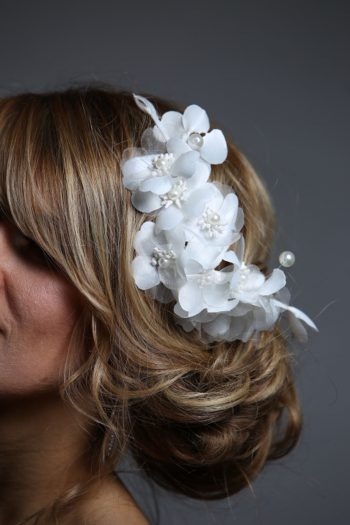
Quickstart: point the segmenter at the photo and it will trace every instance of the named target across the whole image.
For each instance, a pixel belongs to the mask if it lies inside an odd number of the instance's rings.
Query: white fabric
[[[154,221],[145,221],[137,233],[134,242],[136,255],[132,263],[132,269],[136,285],[143,290],[147,290],[157,300],[164,302],[175,300],[174,310],[176,321],[185,331],[198,330],[201,338],[207,342],[238,339],[244,341],[256,335],[259,331],[272,329],[281,314],[286,310],[293,334],[301,340],[306,341],[306,332],[300,321],[319,331],[309,316],[289,304],[290,293],[286,287],[286,276],[281,268],[275,268],[267,278],[256,265],[244,263],[244,239],[241,232],[244,222],[244,213],[232,188],[217,182],[208,182],[211,171],[211,164],[219,164],[225,161],[228,151],[223,133],[217,129],[211,130],[207,113],[197,105],[188,105],[183,114],[171,110],[159,117],[153,104],[142,96],[134,95],[135,101],[139,108],[151,116],[155,125],[144,132],[141,141],[141,148],[128,148],[124,152],[121,164],[124,186],[131,191],[133,206],[140,212],[154,215]],[[223,260],[229,263],[224,269],[216,269]]]

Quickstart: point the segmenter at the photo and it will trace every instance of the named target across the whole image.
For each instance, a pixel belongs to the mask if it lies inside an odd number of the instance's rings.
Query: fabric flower
[[[228,187],[214,183],[206,183],[191,193],[184,205],[182,209],[185,220],[183,227],[189,241],[192,235],[197,237],[204,243],[208,245],[229,245],[237,241],[240,236],[239,232],[243,226],[243,211],[239,206],[238,199],[235,193],[231,191]]]
[[[181,317],[192,317],[203,310],[215,312],[225,309],[233,307],[226,300],[229,288],[230,274],[224,270],[214,270],[222,260],[222,256],[228,246],[208,246],[197,238],[193,237],[188,243],[186,247],[179,256],[179,262],[186,280],[179,289],[178,294],[178,301],[174,308],[174,312]]]
[[[135,208],[144,213],[156,212],[157,216],[157,231],[173,228],[182,220],[184,215],[182,209],[183,205],[193,190],[202,186],[209,179],[210,172],[206,166],[199,168],[191,177],[178,176],[171,178],[171,187],[166,191],[161,191],[158,195],[155,188],[149,191],[135,191],[132,195],[132,203]]]
[[[317,328],[313,321],[304,313],[298,309],[282,302],[274,295],[282,292],[286,284],[286,277],[284,272],[280,268],[275,268],[267,279],[257,266],[251,264],[247,265],[241,260],[240,264],[236,265],[230,284],[230,295],[239,299],[241,303],[247,303],[258,308],[253,308],[251,312],[254,318],[254,324],[257,330],[269,329],[276,321],[281,311],[287,310],[293,314],[296,318],[300,319],[317,331]],[[294,322],[295,333],[298,328],[298,323]],[[244,252],[244,237],[241,240]],[[238,310],[232,311],[232,315],[236,315]],[[226,255],[230,259],[230,254]]]
[[[153,128],[154,134],[157,139],[166,143],[167,151],[178,155],[193,150],[198,151],[202,159],[210,164],[220,164],[226,159],[228,151],[225,138],[221,130],[215,129],[209,132],[210,123],[206,111],[197,105],[193,104],[186,108],[183,114],[175,111],[165,112],[160,120],[161,124],[161,129],[158,124]]]
[[[210,170],[207,165],[200,160],[198,152],[190,151],[183,154],[177,155],[162,150],[153,152],[137,148],[129,148],[121,163],[121,167],[123,175],[123,183],[125,187],[133,191],[150,192],[159,195],[166,193],[171,189],[173,183],[173,179],[180,176],[186,179],[190,177],[196,173],[204,182],[209,178]]]
[[[273,327],[283,310],[288,310],[288,319],[294,335],[301,341],[307,341],[307,334],[299,319],[303,321],[313,328],[317,330],[316,326],[308,316],[298,309],[288,305],[290,294],[286,286],[286,278],[284,272],[278,268],[273,270],[268,278],[253,264],[244,264],[243,257],[245,240],[241,237],[234,252],[230,251],[223,255],[223,259],[233,263],[234,269],[231,275],[229,286],[225,291],[227,301],[233,300],[232,309],[227,309],[218,315],[206,318],[203,316],[194,320],[194,324],[201,323],[202,330],[208,334],[212,340],[221,339],[231,341],[238,339],[247,342],[258,331],[269,330]],[[223,301],[224,307],[228,304]],[[285,303],[278,299],[284,299]]]
[[[266,277],[256,265],[244,262],[245,242],[241,233],[244,223],[244,213],[232,188],[218,182],[208,182],[212,164],[221,164],[227,158],[227,144],[221,131],[215,129],[209,132],[209,120],[206,112],[197,105],[188,105],[183,114],[171,110],[159,117],[153,104],[144,97],[134,95],[135,103],[153,118],[155,125],[145,130],[141,139],[141,148],[129,148],[124,151],[121,164],[124,185],[132,192],[132,205],[143,213],[156,213],[155,221],[146,221],[137,233],[134,242],[136,255],[132,262],[132,271],[137,287],[146,290],[158,301],[167,302],[174,300],[175,321],[187,332],[196,329],[205,342],[217,341],[256,340],[260,331],[272,329],[282,312],[286,312],[292,331],[300,339],[306,339],[307,333],[300,320],[317,330],[312,320],[297,308],[289,305],[290,294],[286,286],[286,277],[282,269],[276,268]],[[222,262],[230,263],[221,267]]]
[[[205,309],[209,310],[213,309],[214,311],[222,307],[222,298],[225,294],[225,290],[227,286],[228,277],[225,272],[218,271],[213,269],[206,269],[198,261],[190,260],[184,265],[184,270],[186,275],[187,281],[180,289],[178,295],[178,302],[174,308],[174,312],[181,316],[190,317],[195,315]]]
[[[132,271],[136,284],[140,289],[145,290],[153,288],[157,286],[162,282],[168,289],[178,288],[181,277],[177,263],[177,255],[182,247],[180,244],[180,238],[174,235],[171,243],[163,233],[156,235],[154,231],[155,223],[150,221],[146,221],[137,233],[134,242],[134,247],[137,255],[132,262]]]

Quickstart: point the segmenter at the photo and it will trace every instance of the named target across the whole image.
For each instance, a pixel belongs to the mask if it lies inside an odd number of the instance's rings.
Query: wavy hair
[[[23,233],[33,239],[47,255],[47,260],[79,290],[83,299],[81,318],[73,333],[60,390],[61,398],[87,417],[91,447],[87,452],[95,480],[113,471],[127,448],[147,475],[166,489],[194,498],[207,500],[227,497],[250,485],[267,461],[284,456],[296,445],[301,432],[302,420],[292,372],[293,356],[285,335],[277,323],[271,331],[261,332],[257,343],[240,341],[203,344],[193,332],[187,333],[174,323],[172,305],[158,303],[136,287],[131,272],[131,262],[134,256],[133,239],[143,222],[153,218],[135,210],[131,204],[130,193],[124,188],[119,165],[124,148],[139,146],[142,132],[153,123],[136,105],[130,92],[99,84],[70,87],[62,91],[17,94],[0,99],[0,203]],[[210,178],[232,186],[244,211],[245,262],[255,264],[266,274],[276,222],[271,200],[261,178],[225,132],[229,149],[227,160],[223,164],[213,166]],[[87,485],[70,486],[51,507],[37,514],[35,523],[68,511],[88,489]],[[161,114],[172,109],[183,110],[178,104],[145,93]],[[78,362],[72,350],[82,344],[84,351]],[[114,446],[108,455],[108,444],[115,434]]]

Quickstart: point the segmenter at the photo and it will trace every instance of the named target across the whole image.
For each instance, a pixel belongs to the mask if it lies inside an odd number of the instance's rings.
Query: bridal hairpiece
[[[125,148],[122,156],[121,165],[124,186],[132,192],[132,204],[140,212],[154,215],[154,220],[143,223],[134,240],[136,255],[132,262],[133,277],[138,288],[148,291],[154,299],[164,303],[176,300],[174,308],[175,320],[187,333],[196,328],[204,342],[241,340],[245,342],[263,330],[271,330],[282,312],[286,312],[293,334],[301,341],[307,341],[307,332],[300,319],[318,332],[316,325],[305,313],[289,304],[290,294],[286,286],[286,275],[280,268],[275,268],[267,278],[256,265],[244,262],[245,244],[241,230],[244,224],[244,216],[236,194],[230,186],[209,180],[212,164],[220,164],[225,161],[228,151],[225,138],[221,130],[210,128],[207,112],[197,105],[189,105],[184,112],[169,111],[159,117],[153,104],[145,97],[133,94],[135,102],[140,109],[151,116],[155,125],[146,129],[142,134],[140,147]],[[295,259],[293,252],[285,251],[278,256],[281,266],[291,267]],[[218,270],[221,261],[226,261],[226,266]]]

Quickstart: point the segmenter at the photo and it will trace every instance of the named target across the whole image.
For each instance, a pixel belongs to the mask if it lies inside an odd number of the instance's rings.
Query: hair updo
[[[47,261],[80,291],[83,301],[81,317],[73,333],[61,384],[61,397],[88,418],[91,441],[90,459],[96,476],[112,472],[126,448],[147,474],[166,489],[199,499],[219,499],[240,491],[256,477],[267,461],[285,455],[296,445],[301,429],[301,414],[292,374],[292,358],[285,335],[277,323],[271,331],[261,332],[257,343],[237,341],[205,344],[196,337],[195,331],[187,333],[174,323],[173,304],[160,304],[136,286],[131,271],[131,262],[134,256],[133,239],[143,222],[154,217],[139,212],[131,205],[131,193],[123,186],[120,163],[123,150],[128,147],[138,147],[144,130],[153,125],[152,119],[137,107],[131,93],[103,85],[70,87],[63,91],[14,95],[0,99],[0,206],[10,214],[20,230],[35,241],[47,253]],[[244,214],[245,262],[257,265],[265,274],[274,233],[275,218],[270,198],[262,181],[246,158],[229,139],[225,131],[229,152],[225,163],[212,166],[211,179],[230,185],[237,195]],[[185,109],[158,97],[145,94],[161,114],[167,111]],[[60,502],[63,507],[78,497],[79,490],[70,488]],[[107,447],[114,433],[114,448]],[[84,351],[77,357],[76,345]]]

